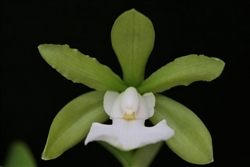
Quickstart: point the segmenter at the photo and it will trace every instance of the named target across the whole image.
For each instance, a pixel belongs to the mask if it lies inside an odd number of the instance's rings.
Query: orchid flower
[[[134,87],[128,87],[124,92],[120,94],[116,92],[107,91],[104,96],[104,110],[110,117],[113,121],[113,125],[105,125],[98,123],[93,123],[89,133],[85,141],[85,145],[86,144],[91,141],[104,141],[115,147],[119,148],[126,151],[130,150],[150,144],[159,142],[159,141],[168,139],[174,135],[174,130],[167,126],[166,121],[167,120],[163,120],[157,124],[153,127],[145,127],[144,124],[145,120],[154,115],[155,98],[152,93],[147,93],[141,96]]]
[[[97,141],[115,155],[124,166],[148,166],[148,165],[161,146],[159,141],[165,141],[171,150],[183,159],[188,162],[196,164],[206,164],[213,161],[212,140],[209,132],[200,119],[189,109],[183,105],[165,96],[158,94],[176,86],[182,85],[186,86],[196,81],[211,81],[216,78],[222,73],[225,64],[221,59],[193,54],[178,58],[162,67],[145,79],[144,78],[145,67],[149,56],[153,48],[155,35],[152,22],[145,16],[137,11],[133,9],[125,12],[116,19],[111,31],[111,37],[112,45],[123,71],[123,80],[108,67],[100,63],[95,59],[83,54],[76,49],[73,49],[66,45],[43,44],[38,47],[40,53],[46,62],[54,68],[66,78],[76,83],[81,83],[96,90],[79,96],[71,101],[61,109],[54,119],[51,125],[45,148],[42,155],[42,159],[47,160],[53,159],[58,157],[67,150],[83,140],[86,136],[85,143],[86,144],[92,141]],[[150,127],[145,127],[144,123],[147,118],[156,126]],[[103,124],[109,117],[112,121],[112,125],[107,125]],[[148,159],[143,158],[146,154]]]

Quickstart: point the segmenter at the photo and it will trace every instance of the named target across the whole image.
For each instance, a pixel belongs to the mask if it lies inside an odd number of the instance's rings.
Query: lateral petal
[[[104,96],[103,104],[105,112],[109,115],[110,115],[110,112],[113,105],[116,99],[119,95],[119,93],[114,91],[107,91]]]

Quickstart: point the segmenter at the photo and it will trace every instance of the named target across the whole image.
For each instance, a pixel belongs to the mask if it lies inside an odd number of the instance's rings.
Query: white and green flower
[[[113,122],[113,125],[105,125],[98,123],[93,123],[89,133],[85,141],[85,145],[86,144],[91,141],[104,141],[108,143],[113,146],[126,151],[134,149],[150,144],[156,143],[160,141],[164,141],[168,139],[174,135],[174,130],[167,125],[166,120],[161,121],[153,127],[145,127],[144,124],[146,119],[153,116],[154,113],[155,99],[154,95],[151,93],[147,93],[141,96],[134,87],[128,87],[124,92],[120,94],[117,92],[107,91],[104,96],[104,109],[108,116],[109,115]]]
[[[213,161],[212,140],[209,132],[200,119],[190,110],[181,104],[165,96],[158,94],[164,91],[180,85],[188,85],[196,81],[211,81],[219,76],[222,72],[225,64],[222,60],[202,55],[191,55],[180,57],[162,67],[156,71],[146,79],[144,79],[144,72],[148,58],[153,48],[155,35],[153,26],[150,19],[133,9],[123,13],[114,23],[111,33],[111,37],[112,45],[123,71],[123,80],[108,67],[99,63],[97,60],[81,53],[76,49],[72,49],[67,45],[42,44],[38,47],[40,53],[47,63],[49,64],[65,77],[70,80],[77,83],[81,83],[96,90],[77,97],[71,101],[57,114],[52,123],[45,148],[42,155],[43,160],[48,160],[56,158],[64,152],[78,143],[86,137],[85,144],[91,141],[105,141],[100,143],[115,155],[124,166],[128,166],[138,164],[148,164],[157,151],[161,146],[158,141],[164,140],[171,150],[183,159],[191,163],[198,164],[206,164]],[[145,127],[144,123],[147,118],[156,126],[150,127]],[[101,124],[110,118],[112,121],[112,125],[107,125]],[[140,158],[142,154],[150,157],[147,160]],[[122,150],[133,150],[131,151],[120,151]]]

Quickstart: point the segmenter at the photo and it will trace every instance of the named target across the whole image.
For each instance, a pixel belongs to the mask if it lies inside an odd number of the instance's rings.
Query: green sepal
[[[138,91],[141,93],[151,92],[155,93],[162,92],[176,86],[183,85],[187,86],[193,82],[198,81],[211,81],[219,76],[222,72],[224,68],[225,64],[223,61],[217,58],[209,57],[202,55],[196,55],[192,54],[192,55],[185,56],[178,58],[164,66],[159,69],[151,75],[138,87]]]
[[[137,87],[144,79],[144,73],[146,64],[149,56],[153,48],[155,35],[153,25],[151,21],[145,16],[134,9],[127,11],[120,15],[116,20],[112,28],[111,35],[111,39],[113,48],[117,56],[122,68],[124,81],[130,86]]]
[[[78,143],[84,139],[89,131],[91,126],[93,122],[98,122],[102,123],[106,121],[108,117],[103,108],[103,99],[104,93],[97,91],[93,91],[88,93],[87,93],[77,97],[64,106],[59,112],[54,119],[50,128],[49,133],[47,140],[46,145],[42,154],[42,159],[47,160],[54,159],[61,155],[64,152]]]
[[[125,90],[126,86],[119,76],[114,73],[110,68],[100,63],[95,59],[81,53],[76,49],[72,49],[67,45],[43,44],[38,47],[40,53],[46,62],[54,68],[65,77],[70,80],[76,83],[81,83],[89,87],[100,91],[104,91],[111,90],[120,92]]]
[[[20,141],[16,141],[12,143],[8,151],[6,159],[4,163],[4,167],[22,167],[20,166],[27,167],[35,167],[37,166],[35,160],[34,156],[32,155],[31,151],[28,146],[24,142]]]
[[[179,103],[169,98],[162,95],[156,94],[156,103],[154,116],[150,118],[150,121],[155,124],[164,119],[168,122],[167,123],[175,132],[174,136],[166,141],[166,142],[170,149],[183,159],[188,162],[196,164],[207,164],[213,162],[212,140],[209,132],[203,123],[191,110]]]

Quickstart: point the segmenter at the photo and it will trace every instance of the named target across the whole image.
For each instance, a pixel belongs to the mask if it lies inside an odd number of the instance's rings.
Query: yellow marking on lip
[[[123,118],[128,120],[132,120],[135,119],[135,115],[134,112],[130,114],[125,113]]]

